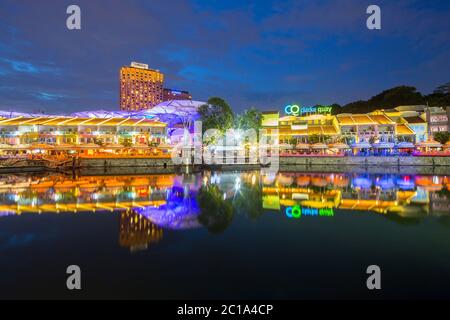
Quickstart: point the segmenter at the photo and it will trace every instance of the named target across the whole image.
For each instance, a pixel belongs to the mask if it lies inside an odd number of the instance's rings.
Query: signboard
[[[334,212],[332,208],[318,208],[302,207],[298,205],[297,205],[290,207],[286,207],[285,212],[286,216],[290,218],[299,218],[302,216],[316,216],[329,217],[334,216]]]
[[[135,62],[131,62],[131,67],[133,67],[141,69],[148,69],[148,64],[141,63]]]
[[[263,113],[262,116],[262,123],[261,123],[263,127],[278,127],[279,121],[279,116],[278,112],[274,113]]]
[[[292,115],[297,116],[301,114],[329,114],[333,111],[331,106],[312,106],[308,107],[306,106],[300,107],[300,106],[296,104],[291,104],[293,105],[286,105],[284,108],[285,113],[289,115]]]

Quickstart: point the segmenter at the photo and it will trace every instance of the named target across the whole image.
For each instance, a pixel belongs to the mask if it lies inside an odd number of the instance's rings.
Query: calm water
[[[0,298],[177,298],[181,299],[194,298],[423,298],[450,297],[450,176],[395,174],[287,173],[268,175],[257,172],[206,172],[201,174],[178,175],[88,176],[73,177],[57,174],[23,175],[3,175],[0,179]],[[78,264],[82,270],[82,292],[75,292],[65,289],[67,265]],[[368,291],[365,286],[367,265],[380,265],[382,273],[382,290],[377,292]]]

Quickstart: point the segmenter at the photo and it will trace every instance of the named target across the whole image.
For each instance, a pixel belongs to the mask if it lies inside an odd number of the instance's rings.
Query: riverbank
[[[329,156],[327,157],[320,156],[302,157],[294,156],[292,157],[284,156],[279,158],[279,165],[329,165],[366,166],[450,166],[450,157],[440,156],[421,157],[407,156],[393,156],[385,157],[369,156],[365,157],[361,156],[342,157],[342,156],[333,157]],[[161,167],[165,168],[175,166],[171,158],[79,158],[77,164],[78,168],[101,167]],[[254,166],[254,164],[239,163],[237,162],[232,164],[214,165],[218,167],[237,166]]]
[[[312,171],[335,172],[397,172],[406,168],[413,173],[433,173],[446,174],[450,173],[450,157],[437,156],[429,157],[400,156],[384,157],[377,157],[373,156],[363,157],[354,156],[350,157],[289,157],[285,156],[279,158],[279,171]],[[7,173],[54,170],[61,171],[68,171],[79,170],[84,172],[109,173],[134,172],[138,173],[145,172],[157,173],[164,172],[196,171],[204,169],[235,170],[248,170],[261,168],[258,164],[251,164],[241,163],[217,165],[197,165],[193,166],[175,165],[171,158],[141,158],[97,158],[89,158],[85,157],[73,162],[69,161],[59,167],[47,161],[39,160],[29,160],[6,164],[0,163],[0,173]]]

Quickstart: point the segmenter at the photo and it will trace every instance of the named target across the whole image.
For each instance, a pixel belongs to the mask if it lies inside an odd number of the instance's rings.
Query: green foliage
[[[331,141],[331,136],[319,134],[314,134],[308,137],[308,139],[309,143],[313,144],[318,142],[327,143]]]
[[[436,88],[433,93],[439,94],[446,95],[450,94],[450,82],[447,83],[442,85]]]
[[[202,186],[197,195],[197,200],[202,212],[198,217],[199,222],[207,228],[209,232],[217,234],[217,233],[221,233],[230,225],[234,215],[232,204],[228,201],[223,199],[223,195],[217,185],[210,185],[206,186]]]
[[[446,131],[441,131],[443,132],[438,132],[434,133],[434,139],[442,144],[444,144],[450,140],[450,133]]]
[[[424,95],[417,91],[415,87],[409,86],[400,86],[385,90],[379,94],[374,96],[368,100],[360,100],[349,103],[339,108],[339,105],[334,105],[333,114],[346,113],[366,113],[374,111],[378,109],[391,109],[403,105],[427,105],[431,107],[445,107],[450,105],[450,82],[436,88],[432,94]]]
[[[207,129],[217,129],[223,134],[225,131],[233,126],[234,119],[234,115],[231,108],[226,101],[218,97],[213,97],[207,100],[207,104],[201,105],[198,111],[201,117],[203,134]]]
[[[237,193],[233,201],[233,207],[235,212],[240,214],[244,214],[251,219],[255,220],[263,214],[263,195],[261,186],[258,184],[254,185],[248,184],[242,184],[240,189]]]
[[[95,144],[100,145],[98,146],[103,146],[103,141],[101,139],[95,138],[93,140]]]
[[[297,144],[297,140],[298,139],[291,137],[288,142],[291,146],[292,144],[292,147],[295,147]]]
[[[262,113],[258,110],[255,108],[251,108],[244,111],[240,114],[236,116],[235,121],[235,128],[242,130],[254,129],[257,133],[261,127]]]
[[[406,86],[399,86],[384,91],[366,101],[360,100],[345,105],[339,110],[333,112],[338,113],[366,113],[374,111],[378,109],[391,109],[401,105],[417,105],[424,104],[425,100],[421,93],[416,91],[416,87]]]
[[[124,138],[121,143],[124,147],[130,147],[132,146],[132,142],[131,138]]]
[[[436,88],[432,94],[428,95],[425,97],[426,101],[429,106],[441,107],[445,107],[450,106],[450,82],[447,83]]]

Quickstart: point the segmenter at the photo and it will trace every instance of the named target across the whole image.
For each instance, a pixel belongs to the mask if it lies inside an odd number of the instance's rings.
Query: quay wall
[[[175,166],[170,158],[132,158],[129,157],[125,158],[79,158],[78,161],[77,166],[81,168],[100,167],[104,168],[113,167],[163,167],[161,168],[171,167]]]
[[[364,157],[355,157],[280,157],[279,162],[280,166],[286,166],[299,165],[303,166],[326,165],[365,166],[378,166],[382,167],[391,166],[450,166],[450,157],[415,157],[411,156],[405,157],[376,157],[372,156]],[[176,166],[170,158],[80,158],[78,161],[78,167],[82,168],[89,167],[162,167],[164,168]],[[229,166],[240,166],[238,167],[253,166],[243,163],[217,165],[222,167]]]
[[[203,169],[230,170],[257,170],[260,165],[240,163],[209,166],[205,165],[185,166],[175,165],[170,158],[80,158],[74,163],[69,163],[64,166],[49,166],[45,161],[31,160],[14,163],[0,161],[0,174],[39,171],[65,171],[79,170],[83,172],[119,174],[125,172],[141,173],[145,172],[160,173],[184,171],[198,171]],[[279,171],[299,171],[344,172],[366,172],[370,171],[383,172],[395,172],[407,170],[413,172],[450,174],[450,157],[414,157],[409,157],[280,157]]]
[[[393,156],[385,157],[379,157],[371,156],[363,157],[354,156],[350,157],[280,157],[280,165],[335,165],[358,166],[378,166],[382,167],[397,166],[450,166],[450,157],[419,157],[409,156],[397,157]]]

